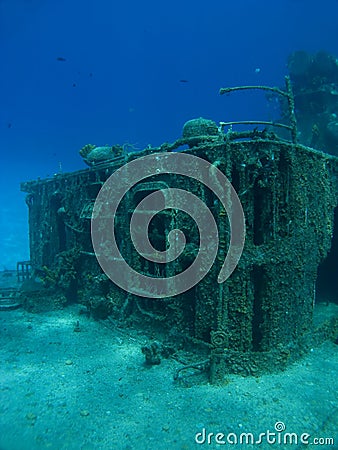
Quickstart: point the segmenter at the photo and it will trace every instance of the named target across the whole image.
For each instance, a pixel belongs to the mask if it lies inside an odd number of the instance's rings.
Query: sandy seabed
[[[79,314],[79,307],[75,305],[62,310],[39,314],[31,314],[21,309],[0,312],[1,345],[0,386],[0,450],[38,450],[42,449],[61,450],[182,450],[202,448],[265,449],[338,449],[338,346],[329,341],[314,349],[303,359],[292,365],[285,372],[256,378],[231,375],[223,386],[212,386],[200,375],[186,373],[181,382],[173,381],[173,375],[181,365],[173,359],[163,359],[160,365],[147,367],[140,347],[148,340],[142,332],[105,327],[103,323]],[[283,443],[287,432],[293,434],[293,444]],[[252,433],[255,440],[263,443],[250,443],[251,436],[244,433]],[[81,331],[73,332],[78,319]],[[320,437],[322,445],[310,444]],[[309,445],[301,442],[301,436],[308,441]],[[331,437],[335,443],[323,440]],[[278,433],[275,426],[283,430]]]

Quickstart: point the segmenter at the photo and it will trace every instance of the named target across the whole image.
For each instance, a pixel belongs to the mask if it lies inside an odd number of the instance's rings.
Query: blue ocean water
[[[267,102],[266,95],[237,93],[233,96],[219,96],[219,88],[240,85],[258,85],[283,86],[288,56],[297,49],[312,53],[323,50],[338,57],[338,0],[235,0],[185,0],[165,2],[150,0],[0,0],[0,150],[1,164],[0,193],[0,273],[7,277],[12,274],[1,269],[15,269],[17,261],[29,259],[28,218],[25,194],[20,191],[20,182],[86,168],[78,150],[89,143],[99,146],[128,143],[138,149],[174,141],[181,136],[183,124],[192,118],[203,117],[217,122],[250,119],[269,120],[279,112],[278,106]],[[173,375],[181,361],[168,360],[156,367],[146,367],[139,347],[149,338],[131,327],[127,330],[112,323],[113,332],[91,319],[80,305],[70,305],[67,309],[38,314],[22,311],[3,311],[0,320],[2,347],[0,373],[0,450],[56,449],[72,450],[197,449],[195,436],[203,432],[263,432],[286,422],[287,430],[324,439],[334,436],[338,419],[337,396],[337,351],[332,341],[320,348],[314,346],[306,357],[285,372],[259,377],[231,376],[221,388],[204,383],[197,385],[173,385]],[[332,284],[332,296],[318,303],[318,319],[336,314],[336,284]],[[337,254],[335,245],[335,252],[323,270],[321,290],[336,276],[336,271],[327,272]],[[122,306],[121,318],[128,305],[129,294]],[[95,287],[96,278],[87,278]]]
[[[107,0],[0,0],[0,26],[1,58],[0,85],[0,140],[1,156],[0,265],[13,268],[17,260],[28,259],[27,213],[23,195],[19,190],[20,181],[51,175],[61,170],[70,171],[85,167],[77,151],[88,142],[98,145],[131,143],[139,148],[174,140],[180,136],[184,121],[202,116],[216,121],[265,118],[266,102],[245,96],[228,99],[218,96],[219,87],[247,84],[283,85],[288,54],[296,50],[317,51],[322,49],[338,56],[337,1],[291,0],[275,1],[257,0],[219,1],[182,1],[160,2],[151,0],[122,2]]]

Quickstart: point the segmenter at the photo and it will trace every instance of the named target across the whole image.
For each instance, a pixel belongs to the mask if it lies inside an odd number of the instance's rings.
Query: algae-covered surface
[[[319,446],[326,449],[337,449],[338,397],[338,367],[337,346],[332,340],[314,348],[302,359],[291,365],[283,372],[256,377],[228,376],[222,385],[214,386],[210,385],[206,374],[194,370],[181,372],[176,382],[173,377],[182,364],[171,357],[162,360],[160,365],[146,366],[141,349],[149,337],[139,330],[122,328],[110,321],[98,322],[81,314],[79,304],[61,310],[38,314],[29,313],[21,309],[0,313],[1,342],[0,391],[0,450],[35,450],[46,449],[69,450],[120,450],[142,449],[146,450],[212,448],[267,448],[295,449],[319,447],[300,443],[301,435],[311,443],[316,438],[333,438],[335,442]],[[283,438],[287,432],[295,434],[293,444],[268,443],[264,435],[261,445],[248,442],[233,444],[244,433],[252,433],[257,442],[260,434],[269,431]],[[331,303],[319,305],[318,321],[328,313],[337,313],[338,306]],[[275,426],[282,427],[278,422],[283,422],[286,430],[276,434]]]

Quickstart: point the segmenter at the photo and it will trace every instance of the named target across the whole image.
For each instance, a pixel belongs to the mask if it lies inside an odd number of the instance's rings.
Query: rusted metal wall
[[[31,260],[33,265],[53,290],[69,288],[79,302],[89,305],[98,315],[113,314],[123,321],[135,315],[142,316],[167,330],[167,335],[182,334],[193,341],[206,343],[211,352],[211,376],[213,380],[220,379],[225,372],[256,373],[262,370],[285,365],[311,327],[317,271],[318,266],[329,250],[333,231],[334,210],[337,205],[337,158],[302,146],[283,141],[259,138],[242,140],[227,139],[221,141],[216,139],[200,144],[187,151],[216,165],[229,179],[238,193],[244,211],[246,223],[246,239],[243,255],[233,275],[223,284],[217,283],[217,276],[222,265],[229,241],[229,228],[227,216],[214,195],[196,182],[179,177],[174,180],[174,187],[186,189],[200,197],[214,214],[219,232],[219,249],[215,264],[205,278],[192,289],[173,298],[151,300],[127,294],[108,280],[97,264],[90,238],[90,220],[93,204],[101,186],[115,170],[126,162],[148,152],[136,154],[72,174],[60,174],[51,179],[23,183],[22,188],[28,195]],[[139,199],[145,194],[173,184],[171,177],[163,174],[144,183],[138,183],[127,196],[125,206],[119,211],[117,236],[125,256],[132,261],[134,269],[155,276],[169,276],[192,262],[199,240],[194,224],[185,216],[168,211],[159,214],[150,232],[155,246],[165,246],[165,235],[173,226],[189,233],[187,252],[179,263],[164,268],[146,262],[133,251],[129,234],[129,218]]]

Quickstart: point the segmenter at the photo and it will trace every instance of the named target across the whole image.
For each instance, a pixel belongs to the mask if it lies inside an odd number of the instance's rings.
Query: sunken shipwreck
[[[18,262],[19,276],[23,279],[18,299],[30,312],[63,307],[72,301],[82,304],[95,319],[109,320],[124,327],[141,327],[149,331],[149,343],[142,350],[149,364],[158,364],[163,357],[185,351],[192,355],[190,367],[208,371],[212,383],[222,382],[227,373],[250,375],[281,370],[312,347],[327,339],[337,340],[338,322],[338,117],[338,64],[335,58],[323,52],[312,55],[305,52],[294,52],[288,60],[289,73],[282,88],[263,86],[243,86],[221,89],[220,94],[236,95],[236,91],[261,90],[269,97],[277,97],[282,110],[281,119],[276,122],[247,121],[218,123],[202,118],[190,120],[184,125],[182,136],[175,142],[137,152],[118,145],[106,147],[87,145],[80,152],[89,168],[71,173],[60,173],[51,178],[23,182],[21,188],[25,193],[29,216],[30,261]],[[242,206],[245,219],[245,240],[242,254],[235,269],[229,278],[219,284],[217,279],[229,246],[230,230],[228,213],[213,191],[197,180],[178,175],[174,177],[162,170],[135,183],[124,197],[115,215],[116,244],[123,258],[138,272],[154,279],[171,277],[188,269],[197,256],[200,243],[198,228],[189,215],[174,208],[163,209],[151,218],[147,231],[152,248],[162,253],[168,246],[167,237],[172,229],[181,229],[186,239],[184,251],[174,260],[166,263],[155,261],[137,252],[130,237],[130,221],[137,205],[153,193],[174,188],[190,192],[199,198],[212,214],[218,229],[218,250],[214,261],[207,274],[195,285],[180,293],[156,298],[132,291],[127,292],[108,277],[99,264],[92,244],[91,225],[96,198],[108,179],[123,166],[145,156],[180,153],[198,157],[220,170],[233,185]]]

